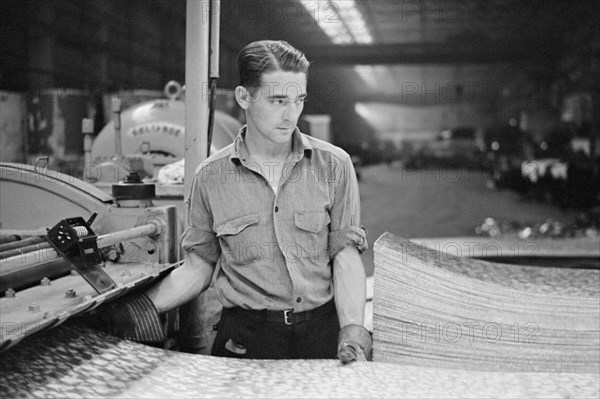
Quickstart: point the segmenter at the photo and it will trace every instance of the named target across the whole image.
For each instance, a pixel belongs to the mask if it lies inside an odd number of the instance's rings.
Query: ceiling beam
[[[526,47],[518,45],[518,41],[504,41],[480,44],[462,43],[458,44],[440,43],[413,43],[391,44],[353,45],[329,45],[311,46],[305,49],[305,53],[310,61],[315,61],[314,66],[348,65],[367,64],[375,65],[384,64],[422,64],[493,63],[523,61],[552,61],[559,57],[559,49],[549,49],[547,45],[531,45]]]

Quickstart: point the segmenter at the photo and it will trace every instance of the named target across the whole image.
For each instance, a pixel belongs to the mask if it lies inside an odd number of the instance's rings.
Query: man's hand
[[[340,330],[338,342],[338,357],[344,365],[345,364],[355,361],[368,361],[372,360],[372,339],[370,333],[362,326],[352,324],[344,327]]]

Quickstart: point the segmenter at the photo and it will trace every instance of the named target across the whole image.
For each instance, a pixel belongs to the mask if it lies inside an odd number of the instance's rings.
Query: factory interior
[[[397,398],[478,397],[563,397],[596,398],[600,395],[600,83],[600,2],[585,0],[3,0],[0,13],[0,397],[390,397]],[[187,265],[183,240],[191,221],[189,202],[203,161],[231,145],[252,122],[235,89],[240,87],[238,55],[249,42],[281,39],[302,52],[310,63],[303,108],[296,122],[299,131],[348,157],[359,192],[359,223],[367,234],[360,255],[366,281],[363,327],[372,341],[372,360],[346,363],[331,359],[260,360],[210,356],[223,306],[214,278],[209,289],[180,305],[156,315],[160,338],[148,339],[118,334],[125,328],[98,316],[118,313],[127,299],[151,291]],[[331,225],[301,231],[304,235],[332,237]],[[231,233],[217,226],[213,233],[222,245]],[[258,240],[241,250],[242,254],[256,250]],[[275,202],[286,189],[281,179]]]

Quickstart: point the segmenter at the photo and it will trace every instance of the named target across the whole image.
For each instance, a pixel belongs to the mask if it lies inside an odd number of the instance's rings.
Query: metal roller
[[[51,247],[47,242],[43,242],[38,244],[28,245],[13,249],[0,252],[0,259],[4,259],[20,255],[31,252],[46,249]]]
[[[67,274],[71,269],[69,263],[64,261],[48,243],[39,245],[44,247],[2,259],[2,266],[0,270],[0,292],[4,292],[8,288],[16,289],[33,284],[45,276],[51,278],[61,275]],[[156,235],[161,233],[163,227],[157,222],[150,222],[150,223],[125,230],[99,236],[97,242],[100,249],[106,247],[138,238]]]
[[[0,245],[0,252],[3,252],[24,247],[45,242],[44,238],[40,237],[28,237],[30,238],[20,239],[16,241]]]
[[[88,230],[83,226],[75,226],[74,229],[76,232],[78,237],[84,237],[88,235]]]

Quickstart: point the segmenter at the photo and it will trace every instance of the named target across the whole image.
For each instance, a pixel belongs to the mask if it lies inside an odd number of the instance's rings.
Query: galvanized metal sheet
[[[72,398],[110,397],[115,398],[210,398],[243,397],[279,398],[284,397],[351,398],[355,397],[430,398],[474,398],[489,397],[506,398],[597,397],[600,389],[596,374],[487,372],[458,370],[369,362],[364,362],[343,366],[337,360],[247,360],[220,358],[173,352],[124,341],[89,329],[81,325],[68,324],[40,336],[33,337],[7,352],[0,359],[0,390],[4,397],[37,398],[41,397]]]

